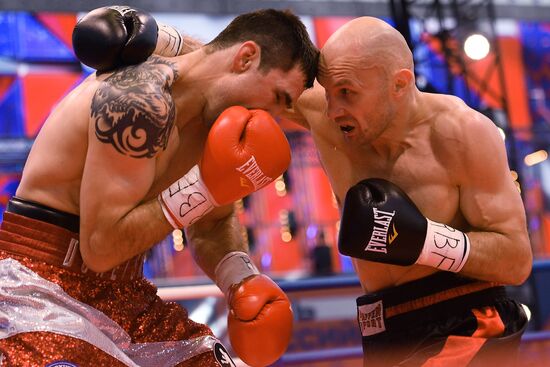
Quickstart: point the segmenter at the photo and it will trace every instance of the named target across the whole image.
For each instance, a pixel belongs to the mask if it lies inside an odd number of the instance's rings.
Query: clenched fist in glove
[[[243,252],[231,252],[220,261],[215,270],[216,283],[225,295],[229,306],[228,323],[228,332],[232,347],[240,358],[250,366],[259,367],[270,365],[280,358],[285,351],[291,339],[293,322],[293,315],[290,303],[287,297],[277,284],[268,277],[259,273],[247,254]]]
[[[153,53],[168,57],[179,55],[184,45],[183,37],[174,27],[156,22],[151,15],[141,10],[123,6],[111,6],[94,9],[80,19],[74,28],[72,36],[73,48],[78,59],[83,63],[101,72],[111,70],[118,67],[136,64],[144,61]]]
[[[338,243],[340,253],[356,258],[383,263],[402,265],[420,264],[452,272],[459,272],[467,261],[470,249],[470,243],[467,234],[444,224],[429,220],[422,214],[405,192],[389,181],[381,179],[366,179],[351,187],[346,194],[341,221]]]
[[[217,206],[229,204],[260,189],[281,175],[287,168],[290,162],[290,147],[283,132],[270,114],[262,110],[251,110],[238,106],[234,106],[225,110],[217,119],[211,128],[205,144],[203,155],[199,164],[195,166],[185,175],[160,194],[159,199],[164,214],[174,228],[187,227]]]
[[[73,48],[78,59],[83,63],[100,71],[106,71],[119,66],[135,64],[144,61],[152,54],[156,47],[158,31],[157,23],[152,16],[145,12],[125,6],[112,6],[94,9],[79,20],[74,29],[72,36]]]

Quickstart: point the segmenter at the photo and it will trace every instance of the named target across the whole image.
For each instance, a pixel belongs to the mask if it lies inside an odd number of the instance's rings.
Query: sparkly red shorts
[[[142,256],[132,259],[109,272],[100,274],[89,271],[82,262],[78,248],[78,235],[68,229],[18,214],[6,212],[0,228],[0,323],[0,366],[54,366],[64,361],[66,366],[124,366],[128,365],[151,366],[222,366],[226,364],[217,362],[216,351],[221,346],[208,327],[190,320],[187,311],[177,304],[162,301],[156,294],[157,289],[142,276]]]

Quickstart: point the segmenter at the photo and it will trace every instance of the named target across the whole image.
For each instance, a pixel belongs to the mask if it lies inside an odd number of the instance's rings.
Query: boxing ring
[[[337,275],[329,277],[297,279],[278,279],[277,282],[289,297],[293,305],[296,320],[295,325],[296,332],[286,354],[274,366],[331,366],[330,361],[338,361],[338,366],[359,366],[362,356],[359,332],[355,336],[355,298],[362,292],[358,279],[353,275]],[[508,291],[513,298],[528,306],[533,316],[528,331],[522,336],[521,355],[525,355],[526,366],[545,366],[550,360],[550,296],[546,286],[550,281],[550,261],[535,261],[531,277],[520,287],[508,287]],[[159,285],[158,295],[165,300],[182,302],[189,301],[210,300],[210,307],[219,302],[219,308],[223,308],[222,294],[214,284],[180,285]],[[319,341],[311,336],[316,333],[331,335],[326,329],[331,327],[340,328],[350,328],[343,338],[351,341],[340,346],[333,343],[310,342],[300,345],[295,339],[307,339]],[[332,312],[339,321],[335,323],[329,319]],[[223,314],[217,320],[222,325],[225,318]],[[313,307],[313,312],[307,312],[308,306]],[[343,334],[339,331],[335,334],[337,338]],[[306,330],[301,324],[307,324]]]

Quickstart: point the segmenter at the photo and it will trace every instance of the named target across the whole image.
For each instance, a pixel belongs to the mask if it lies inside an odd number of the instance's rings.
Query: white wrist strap
[[[236,252],[231,252],[225,255],[215,268],[215,282],[222,292],[226,295],[232,285],[240,283],[244,279],[252,275],[260,274],[260,272],[252,262],[249,256],[245,252],[235,251]]]
[[[158,27],[158,37],[157,46],[155,50],[155,54],[167,57],[173,57],[179,55],[183,47],[184,42],[181,33],[177,29],[172,26],[163,24],[161,23],[157,23]]]
[[[448,271],[456,273],[460,271],[466,262],[470,251],[470,242],[468,236],[462,232],[444,224],[438,223],[427,219],[427,234],[425,240],[424,246],[420,255],[416,262],[418,264],[434,267],[444,271]]]
[[[202,181],[198,165],[195,165],[188,173],[174,183],[168,188],[160,193],[158,197],[162,210],[167,220],[174,228],[179,229],[190,225],[212,210],[217,204]]]

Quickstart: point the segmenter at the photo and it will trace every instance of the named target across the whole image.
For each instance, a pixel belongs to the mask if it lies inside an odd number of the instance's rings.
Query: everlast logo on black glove
[[[359,182],[350,188],[346,194],[343,206],[338,241],[338,248],[341,254],[365,260],[405,266],[414,265],[421,252],[425,242],[428,224],[426,219],[408,196],[396,185],[386,180],[377,178],[371,178]]]
[[[389,212],[380,210],[373,206],[373,221],[374,219],[373,229],[370,240],[364,250],[367,251],[387,253],[387,245],[391,244],[394,241],[398,234],[395,228],[395,225],[391,223],[396,211]],[[391,224],[392,232],[388,233]]]
[[[446,271],[460,272],[469,254],[469,240],[466,234],[443,223],[433,222],[425,217],[403,190],[394,184],[384,179],[373,178],[360,181],[348,190],[344,201],[337,247],[342,254],[365,260],[405,266],[416,264],[431,266]]]

